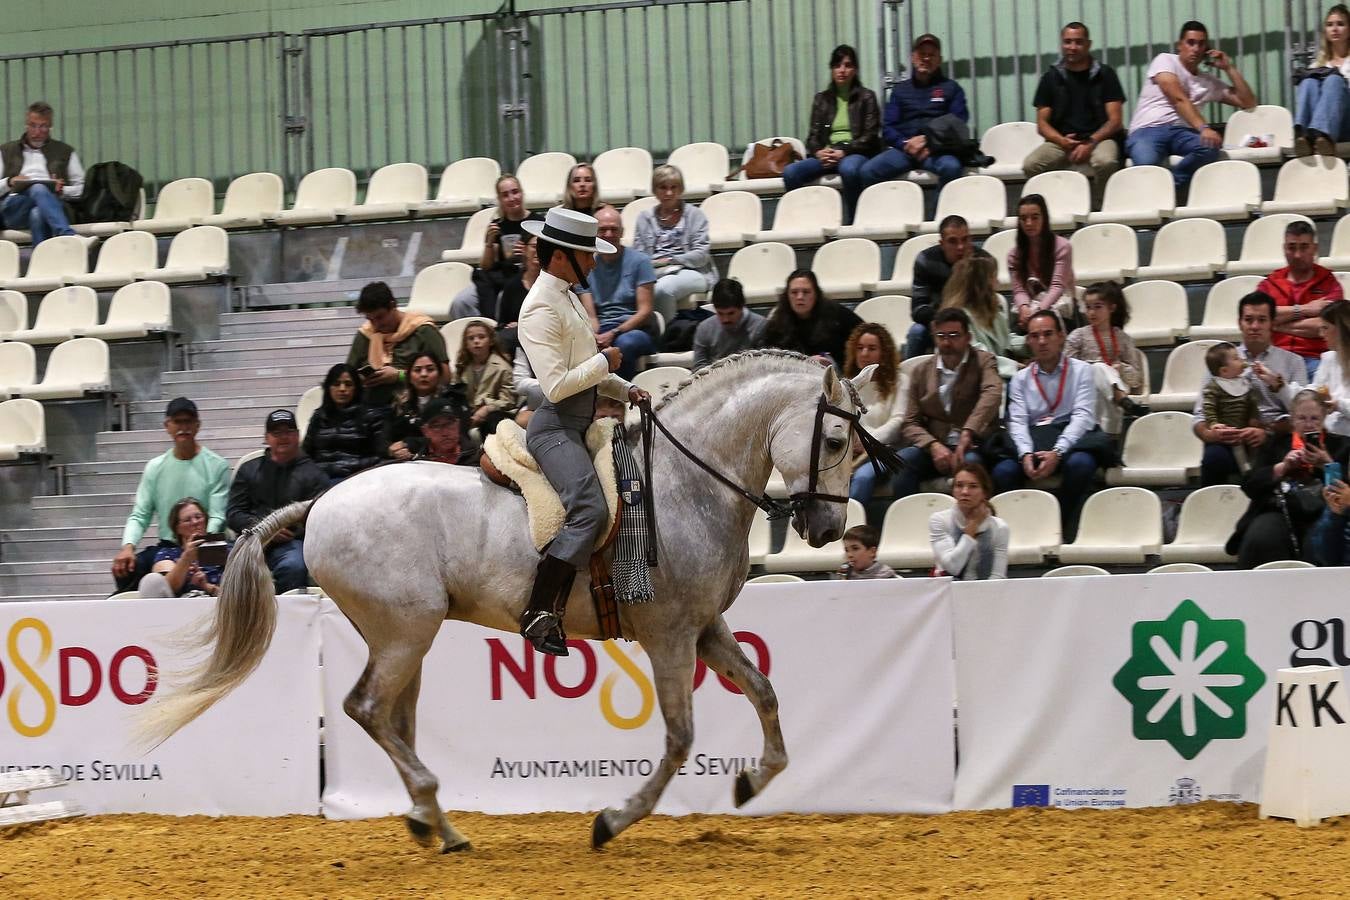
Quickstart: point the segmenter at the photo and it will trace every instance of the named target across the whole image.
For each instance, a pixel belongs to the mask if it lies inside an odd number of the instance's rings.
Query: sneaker
[[[1312,147],[1314,154],[1326,157],[1336,157],[1336,147],[1334,142],[1325,134],[1318,133],[1314,139]]]
[[[1293,147],[1293,151],[1296,157],[1305,158],[1313,154],[1312,144],[1307,135],[1301,132],[1295,139]]]

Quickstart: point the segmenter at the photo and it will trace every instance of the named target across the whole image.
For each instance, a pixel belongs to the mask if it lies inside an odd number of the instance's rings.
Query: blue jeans
[[[294,539],[286,543],[269,545],[265,550],[265,557],[274,581],[275,590],[278,594],[297,589],[304,588],[308,585],[309,575],[303,556],[303,539]]]
[[[1304,361],[1307,372],[1308,382],[1311,386],[1319,369],[1321,360],[1319,355],[1311,357],[1304,357]]]
[[[945,155],[931,156],[921,163],[902,150],[890,148],[867,161],[862,168],[861,177],[863,187],[886,181],[895,180],[912,169],[919,168],[932,172],[938,176],[940,183],[944,185],[962,174],[963,166],[955,156]]]
[[[622,351],[622,360],[616,374],[629,381],[637,373],[637,359],[655,353],[656,348],[654,340],[646,332],[639,328],[625,332],[616,336],[612,344]],[[618,326],[602,327],[601,334],[614,330]]]
[[[1126,142],[1127,154],[1135,165],[1156,165],[1167,166],[1169,155],[1175,154],[1183,157],[1173,170],[1174,183],[1178,188],[1187,185],[1198,168],[1219,158],[1219,149],[1205,146],[1196,130],[1184,124],[1171,124],[1138,129],[1130,132]]]
[[[915,356],[931,353],[934,346],[929,326],[925,324],[913,323],[906,334],[904,349],[904,359],[909,359]]]
[[[1305,537],[1306,547],[1305,557],[1319,566],[1343,566],[1350,562],[1346,557],[1347,543],[1348,520],[1346,516],[1336,514],[1327,507]]]
[[[1308,78],[1301,82],[1296,89],[1296,108],[1294,120],[1296,125],[1317,130],[1329,136],[1333,141],[1350,140],[1350,131],[1346,127],[1350,122],[1346,121],[1345,110],[1350,103],[1350,92],[1344,78],[1333,75],[1321,80]]]
[[[0,213],[7,228],[31,231],[32,244],[37,244],[49,237],[56,235],[70,235],[74,234],[59,196],[44,184],[33,184],[21,192],[8,194],[0,205]]]
[[[839,163],[836,170],[828,170],[818,159],[811,157],[795,162],[786,167],[783,174],[786,189],[790,190],[808,185],[837,170],[842,182],[843,222],[847,224],[852,222],[857,200],[863,188],[862,171],[869,158],[862,154],[848,154]]]
[[[899,455],[904,466],[892,481],[894,498],[899,499],[919,492],[922,481],[938,477],[939,473],[928,449],[911,446],[900,451]],[[964,461],[968,463],[983,463],[980,454],[973,449],[966,453]]]
[[[1070,451],[1056,471],[1061,477],[1061,485],[1058,492],[1062,519],[1062,541],[1069,544],[1075,539],[1083,504],[1092,487],[1097,465],[1095,457],[1083,451]],[[995,465],[992,475],[996,491],[1000,493],[1023,487],[1026,477],[1020,461],[1011,458],[1002,460]]]

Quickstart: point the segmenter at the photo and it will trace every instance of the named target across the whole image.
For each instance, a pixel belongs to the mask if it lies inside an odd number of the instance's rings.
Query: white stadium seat
[[[1177,562],[1160,565],[1149,570],[1147,574],[1153,575],[1160,574],[1173,574],[1192,573],[1213,572],[1211,568],[1197,563],[1183,562]]]
[[[276,224],[284,226],[331,223],[337,221],[337,209],[350,207],[356,204],[356,177],[350,169],[333,167],[316,170],[305,175],[297,186],[294,203],[291,209],[280,213],[275,218]]]
[[[746,584],[792,583],[798,583],[806,581],[799,576],[788,573],[777,573],[760,575],[747,580]]]
[[[746,246],[736,252],[729,263],[727,277],[740,281],[746,301],[774,301],[785,288],[787,276],[796,269],[796,257],[791,247],[783,243],[769,242]]]
[[[39,384],[14,392],[33,399],[80,399],[88,392],[108,391],[111,387],[109,366],[108,345],[98,338],[76,338],[56,345],[48,359],[43,379]]]
[[[3,240],[0,244],[0,285],[19,276],[20,270],[20,254],[18,246],[13,241]]]
[[[1184,486],[1192,476],[1198,475],[1203,445],[1193,431],[1193,420],[1190,412],[1153,412],[1136,420],[1127,431],[1122,454],[1123,465],[1106,471],[1107,485],[1160,486]]]
[[[1171,170],[1161,166],[1132,166],[1116,171],[1107,182],[1100,211],[1089,213],[1086,221],[1091,224],[1114,223],[1135,227],[1159,225],[1163,219],[1171,217],[1176,205],[1175,185]]]
[[[1315,568],[1314,564],[1301,560],[1279,560],[1269,562],[1256,566],[1252,571]]]
[[[1040,577],[1074,577],[1110,575],[1108,571],[1097,566],[1087,565],[1064,565],[1046,572]]]
[[[0,399],[6,399],[12,395],[22,393],[36,384],[36,354],[32,345],[23,342],[5,341],[0,343]]]
[[[833,300],[858,298],[863,296],[863,283],[876,283],[880,278],[880,250],[875,242],[862,238],[850,238],[827,243],[816,251],[811,264],[811,269],[817,277],[822,293]]]
[[[981,247],[995,259],[998,267],[998,278],[997,285],[999,290],[1004,291],[1011,290],[1011,279],[1008,260],[1009,252],[1016,246],[1017,228],[1012,228],[996,232],[982,242]]]
[[[1174,282],[1161,280],[1148,280],[1126,286],[1123,291],[1131,313],[1130,320],[1125,327],[1126,334],[1139,346],[1173,345],[1177,337],[1185,335],[1189,322],[1186,290],[1181,285]]]
[[[1273,199],[1262,204],[1261,210],[1264,215],[1279,213],[1301,213],[1312,216],[1332,215],[1345,208],[1350,197],[1350,183],[1345,162],[1337,157],[1320,155],[1288,160],[1280,169]]]
[[[597,182],[601,186],[600,200],[605,203],[621,205],[637,198],[652,195],[651,186],[653,165],[650,152],[640,147],[622,147],[604,151],[595,158],[593,165]]]
[[[10,290],[0,290],[0,340],[7,339],[9,333],[26,328],[28,319],[27,308],[27,299],[21,292]]]
[[[1190,185],[1187,205],[1174,209],[1173,218],[1202,218],[1218,220],[1247,220],[1262,204],[1262,191],[1260,170],[1253,163],[1240,160],[1220,160],[1201,167],[1196,173]]]
[[[145,338],[152,332],[172,331],[172,307],[170,291],[165,283],[157,281],[141,281],[122,286],[116,291],[111,299],[106,321],[102,324],[75,329],[76,336],[95,337],[105,340]]]
[[[877,183],[866,188],[859,197],[852,225],[825,228],[826,236],[837,238],[850,238],[863,237],[878,241],[887,240],[901,240],[920,226],[924,220],[924,200],[922,187],[907,181],[896,180]]]
[[[516,176],[523,190],[526,206],[530,208],[549,208],[561,203],[566,187],[568,172],[578,163],[572,154],[554,151],[535,154],[524,159],[517,168]]]
[[[1294,141],[1293,117],[1287,108],[1276,105],[1259,105],[1252,110],[1236,110],[1225,125],[1223,149],[1229,160],[1243,160],[1255,163],[1269,163],[1278,162],[1286,152],[1292,149]],[[1241,146],[1250,135],[1265,140],[1273,136],[1272,145],[1261,148]]]
[[[1009,530],[1008,562],[1012,565],[1038,565],[1048,555],[1057,555],[1062,540],[1060,507],[1057,498],[1049,492],[1032,489],[1018,489],[999,494],[993,501],[998,515],[1007,525]]]
[[[428,190],[428,173],[420,163],[404,162],[384,166],[373,173],[367,186],[365,201],[359,204],[346,206],[338,209],[339,215],[351,221],[365,221],[378,219],[401,218],[409,216],[414,208],[427,200]]]
[[[1228,275],[1265,274],[1286,265],[1283,252],[1284,233],[1289,224],[1295,221],[1312,222],[1307,216],[1293,213],[1262,215],[1245,228],[1239,259],[1227,262],[1225,270]]]
[[[229,273],[229,235],[221,228],[214,226],[194,226],[175,235],[170,245],[164,267],[141,272],[138,277],[143,280],[155,280],[167,283],[181,283],[205,281]]]
[[[1041,194],[1044,198],[1050,213],[1050,227],[1061,230],[1071,229],[1084,222],[1091,211],[1091,186],[1086,176],[1079,172],[1071,170],[1057,170],[1038,174],[1027,181],[1022,192],[1023,197],[1034,194]],[[1016,214],[1004,219],[1003,226],[1007,228],[1017,228]]]
[[[1140,267],[1133,275],[1139,279],[1162,279],[1178,281],[1210,280],[1217,271],[1222,270],[1227,260],[1227,242],[1223,227],[1218,221],[1197,218],[1172,221],[1163,226],[1155,236],[1150,264]]]
[[[877,295],[863,301],[854,307],[854,311],[863,321],[875,323],[885,326],[898,346],[903,346],[907,332],[912,324],[911,309],[911,298],[899,295]]]
[[[1188,411],[1192,410],[1207,369],[1204,358],[1206,351],[1218,341],[1210,340],[1194,340],[1181,345],[1172,350],[1168,356],[1160,390],[1149,397],[1149,404],[1156,410],[1169,410]]]
[[[282,211],[284,204],[284,184],[280,176],[270,172],[254,172],[237,177],[228,185],[220,213],[206,216],[199,223],[226,228],[242,228],[261,227],[265,221],[274,219]]]
[[[323,386],[314,386],[305,391],[298,402],[295,413],[301,440],[303,440],[314,413],[322,403],[323,397]]]
[[[771,526],[764,511],[757,509],[753,516],[748,538],[749,565],[754,566],[762,566],[765,558],[771,550]]]
[[[1254,291],[1263,279],[1262,275],[1244,275],[1225,278],[1215,283],[1208,292],[1201,323],[1190,327],[1188,335],[1192,340],[1207,339],[1230,341],[1238,341],[1242,338],[1238,323],[1239,313],[1239,303],[1242,297]]]
[[[1071,238],[1074,275],[1077,283],[1085,285],[1103,281],[1122,281],[1137,269],[1139,264],[1137,236],[1133,228],[1117,223],[1104,223],[1084,227],[1076,231]]]
[[[877,559],[895,568],[916,569],[928,569],[936,564],[929,536],[929,520],[933,513],[949,509],[956,503],[950,495],[938,493],[918,493],[896,500],[888,507],[884,518]]]
[[[646,369],[636,374],[633,379],[632,383],[648,391],[652,396],[654,402],[663,398],[677,389],[692,376],[687,368],[669,366]]]
[[[1318,263],[1326,268],[1336,271],[1350,270],[1350,214],[1339,218],[1332,233],[1331,245],[1327,250],[1327,255],[1319,258]],[[1,281],[4,275],[0,274]]]
[[[199,223],[205,218],[214,214],[214,190],[208,179],[192,177],[175,180],[163,186],[157,197],[154,215],[147,219],[137,219],[132,222],[132,228],[159,234],[177,232]]]
[[[440,176],[437,193],[434,199],[415,204],[413,210],[419,218],[458,215],[475,212],[481,208],[496,203],[496,181],[501,175],[500,165],[496,160],[486,157],[472,157],[456,161],[445,167]]]
[[[444,262],[458,262],[476,264],[482,256],[488,225],[497,214],[497,207],[491,206],[474,213],[466,222],[460,247],[443,251],[440,258]]]
[[[477,322],[483,323],[494,329],[497,323],[494,319],[482,316],[469,316],[448,322],[440,328],[452,370],[453,370],[462,342],[464,332],[469,324]]]
[[[842,216],[842,204],[839,192],[832,188],[816,185],[811,185],[789,191],[778,199],[771,228],[746,235],[746,239],[755,242],[778,242],[792,245],[817,244],[825,240],[824,228],[840,226]]]
[[[948,215],[958,215],[966,219],[971,234],[987,234],[993,229],[1003,224],[1007,213],[1006,188],[1001,180],[988,175],[966,175],[948,182],[941,190],[933,220],[922,222],[919,231],[924,234],[937,233],[941,223]]]
[[[70,283],[89,286],[95,288],[112,288],[132,283],[140,272],[154,269],[158,262],[158,245],[155,236],[146,231],[123,231],[111,236],[100,246],[94,271],[88,274],[71,276],[67,279]]]
[[[96,292],[91,288],[84,286],[68,286],[52,291],[44,296],[38,308],[33,328],[15,331],[8,335],[10,340],[33,344],[48,344],[59,343],[74,337],[77,329],[97,325],[98,301]]]
[[[33,399],[19,398],[0,402],[0,461],[15,461],[25,454],[44,452],[46,447],[45,416],[42,405]]]
[[[1161,557],[1164,562],[1216,563],[1234,561],[1235,557],[1225,552],[1225,544],[1233,533],[1238,520],[1247,509],[1249,500],[1237,485],[1216,485],[1199,489],[1187,496],[1181,509],[1175,539],[1161,548]]]
[[[845,560],[842,539],[814,549],[789,526],[783,547],[779,552],[766,555],[763,568],[769,573],[792,572],[823,572],[837,570]],[[866,523],[865,514],[862,505],[851,498],[848,502],[845,529]]]
[[[782,193],[785,188],[783,179],[779,177],[750,179],[742,169],[732,180],[720,179],[712,185],[713,191],[742,190],[759,195]],[[765,137],[746,146],[740,165],[747,164],[752,156],[754,144],[769,146],[775,141],[780,141],[791,145],[801,158],[805,158],[805,147],[800,139],[790,136]]]
[[[722,183],[731,168],[727,150],[723,145],[713,142],[695,142],[673,149],[666,163],[679,169],[685,184],[684,199],[692,201],[708,197],[713,191],[713,185]]]
[[[91,239],[74,235],[50,237],[32,250],[25,275],[20,278],[9,279],[3,286],[9,289],[30,292],[46,292],[62,287],[68,280],[88,273],[88,258]]]
[[[746,191],[733,190],[711,195],[699,205],[708,220],[710,245],[713,250],[742,248],[746,243],[746,235],[758,232],[762,224],[762,205],[759,196]]]
[[[423,313],[438,321],[449,321],[452,302],[457,294],[472,283],[472,266],[458,262],[442,262],[424,268],[415,276],[410,292],[409,301],[404,310]]]
[[[1077,538],[1073,543],[1062,545],[1058,555],[1063,563],[1108,564],[1143,564],[1149,555],[1158,555],[1162,541],[1161,504],[1158,495],[1153,491],[1136,487],[1111,487],[1091,495],[1084,504]]]
[[[637,221],[642,212],[656,207],[659,201],[654,197],[641,197],[625,204],[621,211],[621,218],[623,229],[622,245],[626,247],[632,246],[636,231]]]
[[[921,251],[939,243],[940,236],[935,233],[913,236],[901,244],[896,254],[890,279],[880,281],[874,284],[864,284],[862,288],[869,293],[880,294],[901,294],[908,295],[912,289],[913,270],[915,258]]]
[[[977,173],[1007,180],[1020,180],[1025,177],[1023,166],[1025,158],[1044,143],[1034,122],[1004,122],[993,126],[986,131],[980,141],[980,152],[995,159],[993,165],[979,169]]]

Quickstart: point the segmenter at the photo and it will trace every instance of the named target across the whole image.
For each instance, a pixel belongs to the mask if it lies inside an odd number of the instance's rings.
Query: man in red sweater
[[[1312,382],[1320,362],[1320,355],[1328,350],[1327,345],[1319,336],[1320,312],[1330,303],[1344,299],[1342,288],[1332,272],[1316,263],[1318,252],[1317,234],[1310,222],[1292,221],[1286,229],[1283,248],[1287,266],[1273,272],[1258,285],[1258,290],[1274,298],[1277,308],[1274,323],[1274,345],[1303,357],[1307,368],[1308,383]]]

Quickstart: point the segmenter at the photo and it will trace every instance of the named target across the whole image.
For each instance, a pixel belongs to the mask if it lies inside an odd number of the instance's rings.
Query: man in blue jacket
[[[960,176],[964,167],[954,155],[930,153],[923,130],[933,120],[945,115],[953,115],[968,123],[969,114],[963,89],[941,71],[941,43],[933,34],[923,34],[914,41],[911,56],[912,77],[897,84],[892,90],[884,112],[882,136],[889,148],[875,156],[862,167],[861,175],[864,186],[895,179],[914,168],[921,168],[936,174],[942,185]]]

